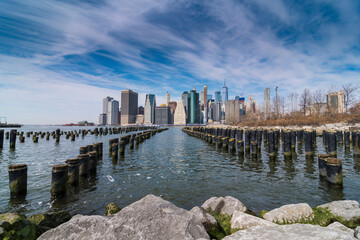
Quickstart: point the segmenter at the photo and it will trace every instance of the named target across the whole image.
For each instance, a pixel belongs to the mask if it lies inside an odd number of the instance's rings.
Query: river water
[[[307,202],[313,207],[330,201],[343,199],[360,200],[360,160],[353,158],[352,151],[344,151],[344,147],[338,146],[338,158],[343,159],[344,184],[343,188],[330,185],[318,177],[317,156],[313,159],[306,159],[304,155],[304,146],[297,146],[296,155],[290,160],[284,160],[283,154],[279,154],[275,161],[270,161],[262,145],[261,157],[254,158],[246,154],[242,157],[219,150],[214,146],[200,139],[189,136],[178,127],[171,127],[168,131],[157,134],[146,140],[133,150],[126,146],[125,157],[113,162],[108,153],[108,140],[125,134],[101,136],[87,135],[83,138],[79,137],[74,143],[62,136],[60,144],[56,144],[52,137],[49,141],[39,138],[39,143],[33,143],[32,138],[26,138],[25,143],[19,143],[17,138],[16,151],[9,151],[9,140],[4,140],[4,148],[0,153],[0,212],[17,211],[22,212],[28,215],[53,210],[66,210],[72,214],[104,214],[105,207],[109,202],[114,202],[122,208],[136,201],[150,193],[162,197],[180,207],[188,209],[201,204],[207,199],[213,196],[224,196],[229,195],[237,198],[245,204],[248,208],[257,213],[263,209],[269,210],[285,204]],[[104,142],[103,159],[98,163],[96,176],[82,181],[78,189],[71,189],[65,198],[53,200],[50,195],[51,169],[53,165],[63,163],[66,159],[76,157],[79,152],[79,147],[97,142]],[[25,201],[11,201],[8,183],[8,164],[26,163],[28,167],[28,193]],[[59,127],[39,126],[24,126],[17,131],[52,131]],[[318,137],[316,153],[325,153],[322,143],[322,139]],[[66,131],[92,128],[86,127],[61,127],[61,130]]]

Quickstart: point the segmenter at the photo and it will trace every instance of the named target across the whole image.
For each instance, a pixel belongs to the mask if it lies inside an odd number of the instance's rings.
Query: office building
[[[166,106],[168,106],[170,101],[170,95],[167,91],[166,98]]]
[[[227,100],[228,102],[228,89],[226,85],[226,83],[224,80],[224,85],[222,89],[222,93],[221,98],[222,96],[222,102],[224,106]]]
[[[100,114],[99,119],[99,125],[106,125],[106,121],[107,117],[106,114],[102,113],[104,114]]]
[[[203,106],[205,102],[204,95],[204,91],[201,90],[200,93],[200,102],[201,106]]]
[[[271,113],[270,96],[270,88],[264,88],[264,116],[265,120],[269,118]]]
[[[144,115],[144,107],[143,106],[139,106],[137,112],[138,115]]]
[[[142,114],[140,114],[136,116],[136,124],[140,124],[138,125],[144,124],[144,115]]]
[[[185,108],[182,101],[179,101],[177,104],[174,114],[174,124],[178,124],[185,125],[186,123],[186,117]]]
[[[196,92],[195,87],[194,89],[190,91],[190,124],[198,124],[200,121],[200,110],[199,97],[199,93]]]
[[[190,106],[189,95],[187,91],[185,91],[184,93],[183,91],[182,97],[182,101],[185,109],[186,117],[186,121],[188,124],[189,120],[189,112]]]
[[[221,101],[221,92],[220,91],[216,91],[215,94],[215,103],[217,103]]]
[[[177,106],[177,102],[169,102],[168,105],[170,108],[170,124],[174,124],[174,114]]]
[[[212,100],[212,95],[211,94],[207,94],[207,100],[208,102],[211,98]]]
[[[240,109],[238,100],[228,100],[225,104],[225,118],[226,124],[238,123],[240,120],[240,113],[239,111]]]
[[[155,122],[155,112],[156,102],[156,98],[154,94],[147,94],[146,97],[145,101],[144,118],[144,123],[147,124],[154,124]]]
[[[106,119],[107,125],[118,125],[119,123],[119,118],[118,120],[119,114],[119,102],[114,99],[107,103],[108,108],[107,115],[107,121]]]
[[[170,111],[170,107],[166,106],[158,106],[160,107],[155,107],[155,124],[170,124],[170,115],[171,115]]]
[[[133,124],[136,122],[136,117],[138,109],[138,95],[137,93],[132,91],[133,90],[125,90],[121,91],[121,123],[122,125]]]

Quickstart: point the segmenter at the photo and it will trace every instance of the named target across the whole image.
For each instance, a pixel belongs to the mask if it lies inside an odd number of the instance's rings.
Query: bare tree
[[[278,102],[280,115],[283,117],[284,116],[286,111],[286,107],[285,98],[283,97],[279,97],[279,98]]]
[[[272,100],[272,105],[273,105],[271,109],[273,110],[273,114],[275,119],[279,118],[278,117],[279,109],[278,99],[276,99],[275,95]]]
[[[298,94],[295,92],[294,92],[289,95],[287,97],[290,104],[289,104],[290,106],[290,110],[292,114],[294,112],[297,111],[298,101]]]
[[[321,89],[319,89],[315,91],[311,96],[312,101],[315,112],[315,113],[319,115],[323,104],[325,103],[325,94],[323,94]]]
[[[351,83],[346,83],[342,85],[342,89],[341,89],[344,93],[345,100],[344,104],[345,104],[346,113],[348,113],[348,108],[353,104],[356,102],[356,91],[357,91],[359,87]]]
[[[303,92],[300,99],[299,105],[304,114],[305,117],[306,114],[306,108],[309,107],[310,102],[311,98],[311,94],[310,90],[306,88]],[[311,108],[310,110],[310,116],[311,114]]]

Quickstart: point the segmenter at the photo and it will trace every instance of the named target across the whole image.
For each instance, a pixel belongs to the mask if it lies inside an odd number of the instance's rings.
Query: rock
[[[360,226],[359,226],[355,228],[354,232],[354,236],[356,239],[360,239]]]
[[[28,218],[29,222],[41,227],[52,228],[56,227],[63,223],[68,221],[71,219],[71,215],[68,212],[64,211],[60,211],[58,212],[54,212],[42,214],[38,214],[32,215]]]
[[[304,222],[313,220],[314,216],[313,210],[311,208],[308,204],[304,203],[300,203],[298,204],[293,204],[285,205],[279,208],[274,209],[263,215],[264,219],[270,221],[278,223],[289,223]]]
[[[12,226],[9,222],[0,220],[0,227],[4,229],[6,231],[10,231],[12,228]]]
[[[340,239],[345,240],[350,240],[354,239],[354,237],[345,232],[338,229],[323,227],[317,225],[303,224],[293,224],[289,225],[285,225],[263,226],[257,226],[249,228],[245,230],[241,230],[227,237],[223,238],[223,240],[250,240],[263,239],[286,240],[292,239],[311,240],[315,239],[318,240],[336,240]]]
[[[9,223],[14,227],[17,227],[25,224],[26,217],[22,215],[15,213],[3,213],[5,214],[0,214],[0,221],[5,221]]]
[[[171,203],[153,195],[149,195],[136,202],[126,207],[116,214],[109,216],[96,216],[98,215],[88,216],[76,215],[69,221],[59,226],[44,233],[39,239],[122,239],[182,239],[186,240],[203,238],[209,240],[209,236],[206,231],[200,220],[188,211],[177,207]]]
[[[225,196],[227,197],[213,197],[207,200],[203,203],[202,207],[207,210],[210,210],[215,213],[220,214],[226,215],[231,215],[236,211],[245,212],[248,210],[247,209],[242,202],[235,198],[230,196]]]
[[[45,215],[43,214],[35,214],[33,215],[32,215],[28,218],[29,222],[30,222],[36,225],[41,225],[41,224],[45,219]]]
[[[335,222],[331,224],[326,227],[329,228],[338,229],[348,233],[349,235],[353,236],[354,234],[354,230],[349,228],[338,222]]]
[[[116,213],[120,211],[121,210],[115,203],[111,203],[106,206],[106,210],[105,214],[106,216],[115,214]]]
[[[323,208],[327,208],[330,212],[336,216],[341,217],[347,221],[357,220],[356,219],[356,218],[360,218],[360,207],[359,202],[358,202],[354,200],[341,200],[339,201],[335,201],[325,204],[319,206],[317,207]]]
[[[235,211],[232,216],[231,223],[231,228],[234,229],[246,229],[255,226],[269,226],[276,225],[276,224],[266,220],[262,219],[258,217],[252,216],[252,215],[237,211]]]
[[[207,231],[210,231],[215,230],[218,228],[218,224],[215,218],[210,214],[203,208],[198,206],[196,206],[190,210],[190,213],[194,214],[195,217],[199,219]]]

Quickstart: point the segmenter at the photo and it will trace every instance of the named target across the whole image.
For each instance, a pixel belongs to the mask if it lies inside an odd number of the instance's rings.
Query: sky
[[[180,101],[182,91],[188,91],[195,87],[197,91],[201,91],[205,83],[208,87],[208,93],[214,95],[214,91],[220,91],[225,81],[229,89],[229,98],[239,95],[253,95],[260,105],[263,101],[263,88],[269,87],[273,97],[276,85],[281,96],[286,96],[292,92],[300,94],[304,88],[326,90],[332,86],[340,86],[344,83],[360,83],[360,0],[337,1],[329,0],[209,0],[205,1],[119,0],[0,0],[0,116],[6,116],[8,122],[27,124],[61,124],[85,120],[97,123],[99,115],[102,111],[102,99],[108,95],[120,101],[121,90],[130,89],[139,93],[139,105],[144,105],[146,93],[156,94],[158,105],[165,102],[165,93],[170,92],[171,100]]]

